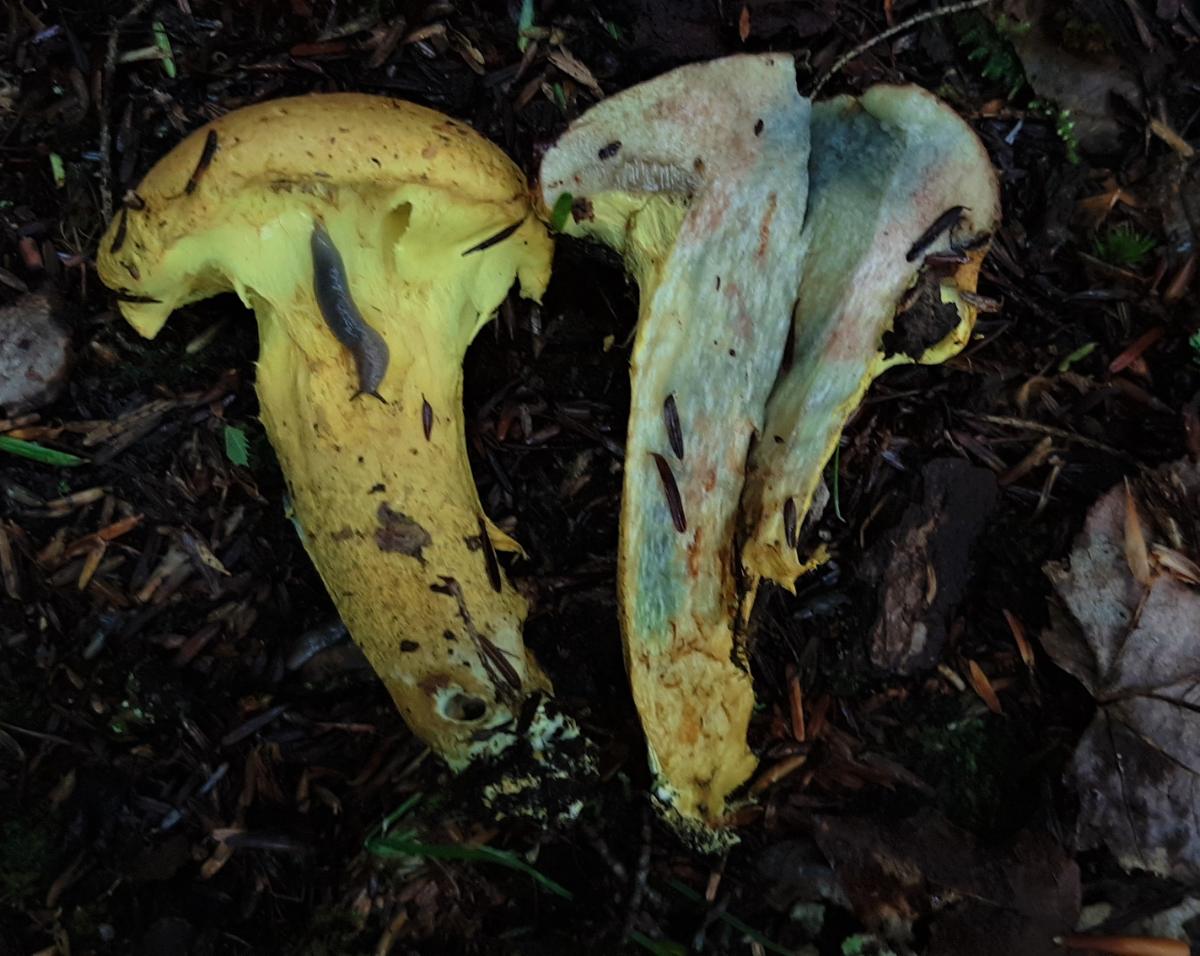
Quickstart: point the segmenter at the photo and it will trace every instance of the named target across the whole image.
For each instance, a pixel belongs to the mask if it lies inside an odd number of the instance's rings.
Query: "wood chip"
[[[1006,486],[1016,483],[1045,462],[1054,451],[1053,439],[1049,436],[1044,436],[1025,457],[1011,468],[1002,473],[997,480],[1001,486]]]
[[[1189,956],[1191,946],[1186,942],[1161,938],[1135,937],[1107,937],[1078,935],[1054,939],[1056,944],[1066,949],[1083,950],[1095,956]]]
[[[804,766],[808,758],[807,754],[797,754],[782,759],[770,767],[751,787],[751,794],[757,794],[761,793],[777,782]]]
[[[1005,607],[1002,611],[1019,651],[1022,660],[1026,667],[1031,671],[1035,669],[1036,661],[1033,650],[1026,636],[1024,627],[1020,620]]]
[[[789,664],[787,668],[787,677],[789,684],[789,702],[792,734],[795,740],[802,743],[806,738],[806,730],[803,703],[803,691],[797,670],[794,665]]]
[[[565,74],[578,82],[600,97],[604,95],[603,91],[589,68],[566,48],[558,47],[551,51],[547,57],[550,62]]]
[[[11,599],[15,601],[21,598],[19,573],[15,562],[8,530],[4,523],[0,521],[0,575],[2,575],[5,593]]]
[[[977,693],[985,703],[990,711],[996,714],[1003,714],[999,699],[991,683],[982,669],[974,660],[967,660],[969,674],[972,685]]]
[[[1151,554],[1156,564],[1177,579],[1191,585],[1200,585],[1200,565],[1175,549],[1157,543],[1151,546]]]

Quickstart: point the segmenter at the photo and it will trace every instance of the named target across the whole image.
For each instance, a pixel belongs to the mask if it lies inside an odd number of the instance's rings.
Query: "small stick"
[[[128,23],[142,14],[149,5],[151,0],[138,0],[127,13],[114,22],[108,38],[104,63],[99,108],[101,123],[99,147],[101,170],[100,192],[103,218],[106,223],[111,218],[113,207],[112,173],[110,164],[111,144],[111,132],[109,120],[109,112],[111,104],[111,90],[115,77],[117,62],[117,47],[121,29]]]
[[[926,21],[974,9],[985,5],[993,0],[965,0],[946,7],[934,9],[914,16],[888,29],[855,47],[838,59],[816,83],[809,96],[814,99],[829,80],[850,62],[877,44]]]
[[[629,896],[625,921],[622,931],[621,942],[625,942],[631,934],[644,897],[646,893],[651,863],[652,833],[649,810],[644,807],[641,834],[642,842],[635,873],[633,886]]]

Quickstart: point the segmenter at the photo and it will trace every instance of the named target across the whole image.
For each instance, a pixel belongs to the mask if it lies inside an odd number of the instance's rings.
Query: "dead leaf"
[[[1139,515],[1136,522],[1143,544],[1130,548],[1130,510],[1125,490],[1117,485],[1094,505],[1067,561],[1046,565],[1059,601],[1051,605],[1051,627],[1043,634],[1043,643],[1053,659],[1082,682],[1101,705],[1078,745],[1070,772],[1082,800],[1075,838],[1082,848],[1106,843],[1124,866],[1187,879],[1200,877],[1200,823],[1195,812],[1197,789],[1200,785],[1200,657],[1196,649],[1200,628],[1200,592],[1167,573],[1151,577],[1147,586],[1140,584],[1132,567],[1143,559],[1126,557],[1130,551],[1140,552],[1157,531]],[[1200,509],[1200,467],[1186,460],[1159,470],[1152,479],[1181,491],[1182,508]],[[1195,527],[1198,516],[1176,513],[1168,517],[1182,527]]]
[[[751,18],[748,5],[743,4],[739,17],[738,32],[739,30],[739,37],[742,43],[746,42],[750,35],[751,29]]]
[[[1156,564],[1167,573],[1173,575],[1182,582],[1194,585],[1200,585],[1200,565],[1175,549],[1156,543],[1151,549],[1152,556]]]
[[[1054,41],[1039,23],[1029,30],[1013,37],[1013,42],[1030,83],[1039,98],[1052,101],[1060,108],[1069,110],[1079,145],[1086,151],[1105,152],[1119,148],[1121,128],[1110,106],[1113,93],[1140,107],[1142,102],[1140,87],[1128,68],[1116,55],[1097,53],[1083,56],[1066,49]]]
[[[588,67],[568,50],[560,47],[553,50],[548,54],[549,61],[565,74],[578,82],[600,97],[604,95],[603,90]]]
[[[927,808],[899,824],[894,819],[818,816],[813,838],[832,867],[843,893],[863,925],[894,939],[906,939],[914,921],[927,917],[930,923],[929,956],[1014,956],[1053,956],[1057,951],[1051,939],[1075,923],[1081,902],[1078,865],[1046,834],[1022,833],[1007,847],[977,843],[973,836]],[[940,905],[951,898],[958,901],[955,906]]]

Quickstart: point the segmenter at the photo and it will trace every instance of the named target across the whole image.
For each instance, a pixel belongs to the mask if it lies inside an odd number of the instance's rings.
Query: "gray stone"
[[[36,293],[23,296],[14,303],[0,310],[0,410],[6,415],[20,414],[47,404],[56,398],[66,383],[70,357],[70,337],[66,328],[54,315],[53,302],[45,295]]]

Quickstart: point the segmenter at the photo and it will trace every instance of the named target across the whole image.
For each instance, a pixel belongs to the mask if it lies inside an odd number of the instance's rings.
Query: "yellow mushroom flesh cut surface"
[[[842,428],[875,375],[905,356],[884,357],[883,338],[929,253],[963,248],[962,263],[938,285],[941,298],[957,310],[953,331],[918,358],[939,362],[965,345],[976,311],[957,292],[970,292],[999,213],[995,175],[975,135],[947,106],[914,87],[885,87],[815,105],[798,95],[789,56],[737,56],[681,68],[625,91],[586,112],[542,159],[539,202],[543,212],[572,204],[564,233],[601,240],[621,253],[641,290],[621,524],[619,595],[626,663],[657,779],[658,797],[680,828],[702,842],[716,842],[732,796],[757,766],[745,737],[755,697],[741,657],[742,631],[760,581],[773,580],[789,588],[811,562],[797,551],[797,534]]]
[[[401,101],[359,94],[329,94],[271,101],[232,112],[190,135],[149,172],[103,238],[98,268],[105,283],[118,291],[122,313],[143,336],[153,337],[179,306],[231,290],[257,315],[260,343],[256,382],[264,425],[284,472],[304,543],[348,628],[415,732],[454,767],[509,746],[523,701],[549,684],[520,637],[527,606],[498,565],[497,551],[518,549],[483,513],[466,456],[462,407],[462,356],[514,284],[528,297],[539,298],[548,280],[553,246],[542,224],[532,216],[523,175],[499,150],[468,127],[434,111]]]

